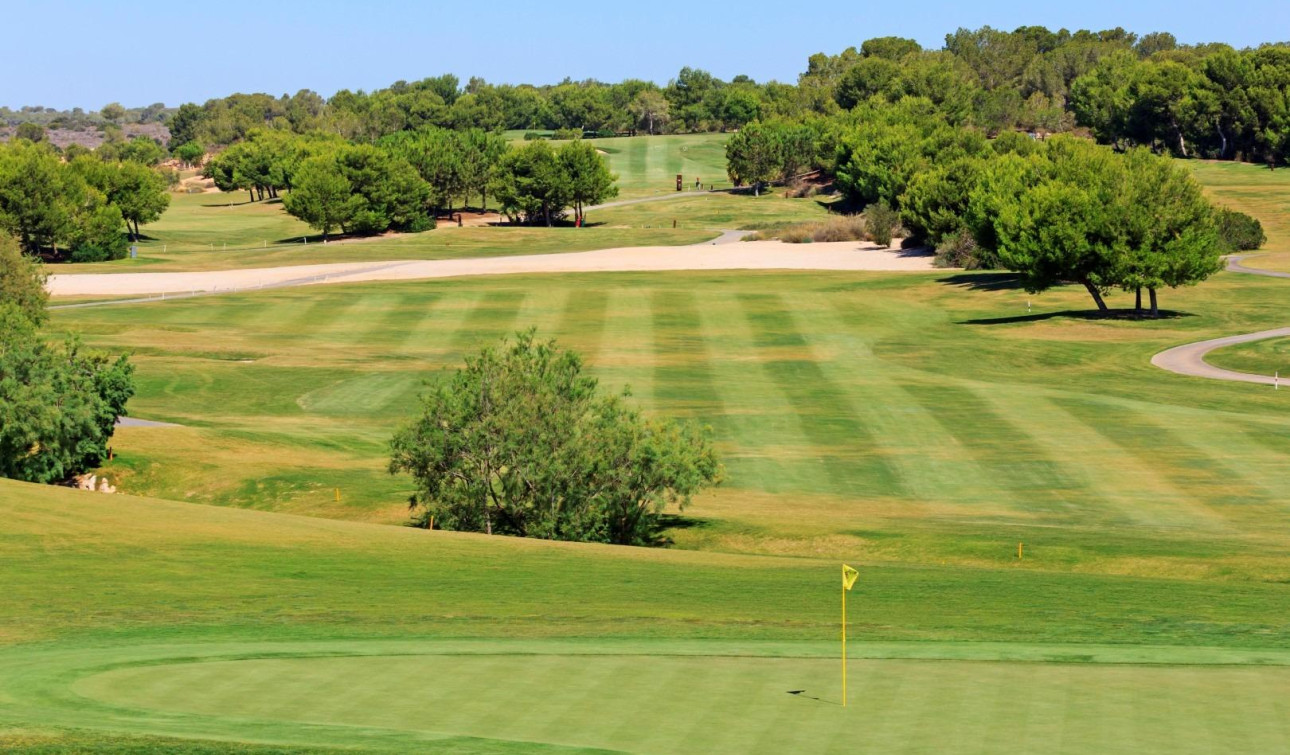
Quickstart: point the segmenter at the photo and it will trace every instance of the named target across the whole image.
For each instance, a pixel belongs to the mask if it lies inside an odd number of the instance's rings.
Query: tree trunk
[[[254,202],[255,200],[255,195],[253,190],[249,188],[248,189],[248,193],[250,198],[250,202]]]
[[[1225,159],[1228,148],[1228,141],[1220,123],[1216,123],[1216,129],[1221,141],[1221,145],[1219,159]]]
[[[1142,287],[1140,286],[1136,288],[1135,299],[1135,311],[1140,315],[1142,311]]]
[[[1083,283],[1097,305],[1099,312],[1105,313],[1109,310],[1101,294],[1101,293],[1095,285],[1089,281],[1085,280]]]
[[[1150,314],[1152,318],[1159,318],[1159,313],[1156,288],[1152,287],[1149,288],[1150,310]]]

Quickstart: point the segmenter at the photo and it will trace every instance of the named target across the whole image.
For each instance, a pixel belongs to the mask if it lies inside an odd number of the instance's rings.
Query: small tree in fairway
[[[625,396],[598,395],[596,379],[583,375],[581,357],[550,342],[538,342],[532,329],[497,347],[488,347],[466,361],[466,366],[422,396],[422,415],[398,432],[392,440],[391,473],[408,472],[416,479],[417,493],[409,500],[418,524],[426,527],[430,518],[446,529],[576,541],[642,545],[657,542],[662,508],[671,502],[684,506],[693,494],[719,480],[720,466],[706,432],[689,425],[646,418],[625,403]]]

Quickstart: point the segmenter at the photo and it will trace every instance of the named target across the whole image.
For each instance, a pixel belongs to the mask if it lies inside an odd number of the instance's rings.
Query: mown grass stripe
[[[1007,418],[1016,427],[1027,430],[1031,441],[1041,447],[1050,458],[1068,459],[1062,470],[1089,490],[1068,513],[1072,522],[1087,526],[1094,524],[1119,524],[1221,531],[1229,528],[1229,521],[1176,487],[1169,478],[1137,458],[1124,453],[1095,430],[1055,403],[1050,392],[1018,389],[1005,396],[978,392],[979,398],[989,402],[995,412]]]
[[[453,336],[453,349],[460,353],[470,353],[490,344],[511,333],[515,325],[515,321],[526,295],[525,291],[513,288],[487,291],[477,301]]]
[[[702,330],[715,353],[712,360],[714,381],[721,387],[726,411],[724,423],[729,435],[722,439],[725,449],[724,458],[729,474],[729,484],[774,493],[794,491],[809,492],[829,490],[830,482],[813,453],[813,447],[802,427],[802,419],[759,360],[749,359],[756,351],[753,332],[746,318],[727,316],[739,307],[733,294],[713,293],[706,297],[708,305],[699,310]]]
[[[553,333],[563,346],[577,350],[582,356],[586,365],[594,364],[601,347],[602,336],[605,329],[607,309],[609,304],[609,293],[601,288],[583,287],[568,290],[558,324]]]
[[[968,388],[943,384],[924,384],[911,394],[957,442],[973,462],[983,469],[985,477],[993,482],[997,490],[1009,496],[1018,510],[1033,510],[1057,511],[1078,509],[1090,494],[1089,488],[1067,472],[1062,464],[1033,439],[1028,431],[995,412],[987,401]]]
[[[702,333],[696,295],[688,291],[656,288],[651,294],[651,311],[653,319],[654,347],[657,358],[654,368],[654,397],[656,402],[676,411],[698,417],[714,425],[720,424],[724,407],[721,395],[715,384],[709,352]]]
[[[1142,413],[1121,405],[1080,398],[1056,398],[1054,402],[1148,467],[1161,470],[1181,488],[1209,506],[1244,506],[1254,503],[1268,503],[1267,494],[1256,484],[1217,458],[1193,446],[1164,425]]]
[[[841,495],[898,495],[903,493],[900,476],[877,449],[871,430],[860,416],[848,408],[843,388],[824,373],[783,298],[775,294],[739,294],[739,303],[756,336],[755,345],[761,353],[763,366],[801,417],[803,430],[810,441],[820,449],[819,460],[830,482],[830,492]]]

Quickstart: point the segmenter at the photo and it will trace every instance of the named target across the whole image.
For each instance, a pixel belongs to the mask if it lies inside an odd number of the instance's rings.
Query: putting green
[[[134,647],[27,654],[19,664],[0,662],[9,680],[0,687],[23,688],[23,701],[40,706],[47,721],[55,707],[80,726],[155,734],[181,730],[190,735],[302,743],[450,746],[491,741],[498,751],[601,749],[640,753],[929,752],[1175,753],[1229,751],[1269,752],[1290,749],[1289,708],[1282,693],[1290,683],[1290,666],[1246,665],[1290,659],[1241,652],[1170,649],[1081,648],[1079,658],[1113,663],[1060,663],[1026,660],[1068,657],[1059,646],[858,646],[851,667],[850,707],[839,706],[838,659],[824,656],[829,644],[677,642],[458,642],[276,643]],[[1185,665],[1188,660],[1229,665]],[[894,657],[910,650],[921,657]]]

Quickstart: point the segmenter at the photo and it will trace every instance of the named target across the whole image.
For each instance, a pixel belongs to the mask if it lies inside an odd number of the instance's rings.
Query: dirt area
[[[775,240],[676,247],[628,247],[585,252],[503,257],[416,261],[363,262],[183,273],[58,274],[49,278],[48,287],[52,295],[132,295],[193,294],[344,282],[433,279],[482,275],[701,270],[822,270],[904,272],[929,272],[935,270],[930,251],[882,248],[866,242],[842,242],[790,245]]]

